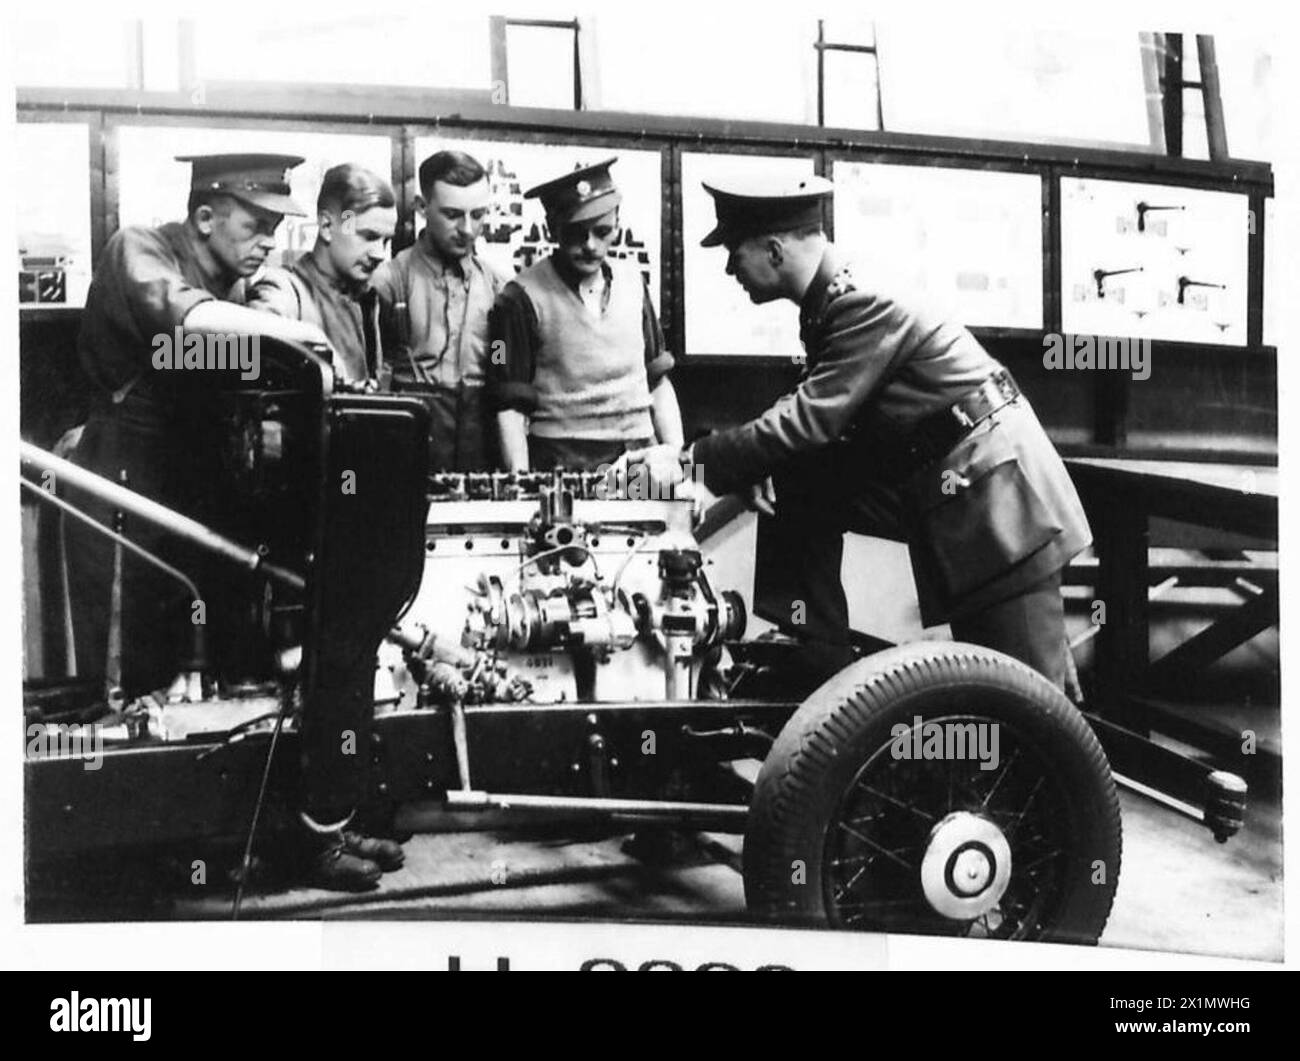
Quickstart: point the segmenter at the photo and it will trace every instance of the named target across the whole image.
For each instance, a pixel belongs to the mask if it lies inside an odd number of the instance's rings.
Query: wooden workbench
[[[1187,682],[1198,671],[1278,622],[1278,592],[1275,568],[1260,567],[1257,578],[1235,580],[1249,596],[1246,602],[1154,662],[1149,658],[1149,596],[1151,577],[1148,555],[1150,520],[1162,518],[1263,540],[1276,550],[1278,517],[1278,472],[1276,467],[1221,463],[1171,462],[1109,458],[1073,458],[1066,462],[1086,507],[1093,530],[1098,561],[1095,597],[1105,604],[1095,672],[1099,706],[1106,714],[1121,712],[1132,697]],[[1126,711],[1125,724],[1139,722]]]

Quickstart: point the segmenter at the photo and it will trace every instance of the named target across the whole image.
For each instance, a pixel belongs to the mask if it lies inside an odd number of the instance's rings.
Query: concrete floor
[[[740,837],[702,836],[694,856],[665,868],[646,865],[622,851],[624,836],[589,836],[581,840],[536,832],[532,834],[471,832],[419,835],[406,844],[407,866],[386,876],[379,890],[359,898],[301,889],[272,895],[248,895],[244,917],[439,919],[461,916],[537,919],[613,919],[681,923],[744,923],[747,919],[739,867]],[[1124,855],[1117,899],[1101,945],[1278,961],[1283,957],[1283,902],[1280,817],[1277,801],[1257,798],[1248,813],[1245,829],[1222,846],[1200,825],[1140,795],[1123,791]],[[202,900],[177,902],[170,914],[183,919],[228,916],[228,897],[212,895]]]

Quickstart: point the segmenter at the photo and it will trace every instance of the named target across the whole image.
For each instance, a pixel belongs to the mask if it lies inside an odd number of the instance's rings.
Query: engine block
[[[740,594],[714,588],[707,573],[712,561],[702,554],[691,532],[692,503],[688,498],[647,500],[612,497],[600,474],[556,472],[433,476],[431,488],[422,585],[401,623],[405,643],[425,648],[385,662],[394,680],[396,702],[404,706],[427,706],[458,696],[473,702],[527,699],[539,703],[624,700],[687,700],[703,694],[730,664],[724,643],[742,637],[748,617]]]

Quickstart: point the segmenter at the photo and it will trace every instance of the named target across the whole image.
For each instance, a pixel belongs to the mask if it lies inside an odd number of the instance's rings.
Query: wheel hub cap
[[[921,883],[927,900],[937,913],[955,920],[972,920],[995,908],[1007,889],[1011,873],[1011,854],[1009,845],[1001,830],[992,821],[966,811],[951,813],[934,827],[921,865]]]

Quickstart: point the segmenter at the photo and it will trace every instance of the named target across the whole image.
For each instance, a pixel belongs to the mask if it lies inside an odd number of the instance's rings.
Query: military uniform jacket
[[[898,527],[852,528],[908,541],[924,624],[930,625],[974,612],[1015,595],[1056,572],[1092,540],[1079,498],[1061,460],[1023,395],[979,424],[940,459],[920,468],[901,459],[902,443],[924,418],[953,404],[1001,368],[965,328],[858,286],[850,269],[841,265],[830,247],[801,304],[801,337],[807,354],[806,367],[797,388],[751,422],[705,436],[694,444],[694,457],[710,490],[729,493],[808,458],[833,463],[842,482],[825,503],[827,511],[850,508],[856,496],[894,495]],[[782,511],[778,491],[778,519],[796,516]]]

